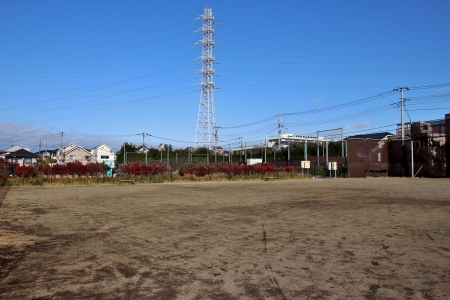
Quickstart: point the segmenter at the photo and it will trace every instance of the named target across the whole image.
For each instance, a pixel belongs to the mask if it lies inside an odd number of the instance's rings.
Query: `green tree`
[[[136,152],[137,148],[138,147],[134,144],[130,143],[125,143],[117,153],[116,151],[116,159],[118,163],[123,163],[124,161],[124,148],[126,152]]]

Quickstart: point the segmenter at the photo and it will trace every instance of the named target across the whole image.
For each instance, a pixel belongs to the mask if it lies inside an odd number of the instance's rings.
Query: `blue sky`
[[[123,142],[142,143],[142,131],[151,134],[144,141],[151,146],[168,143],[180,148],[191,146],[195,139],[200,91],[195,85],[201,78],[194,73],[200,68],[200,62],[193,62],[201,53],[201,45],[195,45],[202,35],[193,32],[203,24],[195,20],[203,11],[204,6],[212,8],[216,22],[213,54],[217,63],[214,96],[219,139],[224,147],[241,137],[248,145],[261,143],[264,138],[277,135],[277,115],[282,114],[283,132],[313,135],[318,131],[343,127],[346,135],[394,130],[400,121],[399,94],[391,91],[397,87],[407,87],[405,122],[441,119],[450,109],[450,4],[447,0],[408,1],[195,1],[23,1],[0,1],[0,150],[18,144],[37,152],[40,140],[51,148],[58,148],[61,141],[59,133],[64,132],[62,143],[72,142],[88,148],[104,142],[117,150]]]

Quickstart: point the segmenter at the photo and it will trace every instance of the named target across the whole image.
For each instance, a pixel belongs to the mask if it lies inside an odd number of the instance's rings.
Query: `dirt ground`
[[[0,190],[0,299],[450,299],[450,179],[362,178],[256,182],[222,182],[101,186],[12,188]]]

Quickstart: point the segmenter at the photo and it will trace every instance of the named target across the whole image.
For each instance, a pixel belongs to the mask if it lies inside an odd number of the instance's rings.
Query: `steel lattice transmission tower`
[[[214,99],[214,95],[213,91],[215,86],[213,78],[214,78],[214,68],[213,70],[214,59],[212,52],[214,45],[213,37],[214,35],[214,31],[213,27],[214,21],[213,13],[211,8],[204,7],[204,12],[196,20],[203,19],[203,25],[195,32],[202,32],[202,39],[196,43],[202,45],[202,55],[195,60],[201,60],[201,68],[196,73],[201,73],[201,80],[196,86],[200,86],[201,92],[195,140],[195,147],[203,146],[210,150],[212,142],[214,141],[214,149],[216,149],[218,140],[217,133]]]

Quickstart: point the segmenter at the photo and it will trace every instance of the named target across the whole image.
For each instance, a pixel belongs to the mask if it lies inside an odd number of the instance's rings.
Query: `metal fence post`
[[[411,137],[411,177],[414,178],[414,160],[413,145],[413,141]]]

